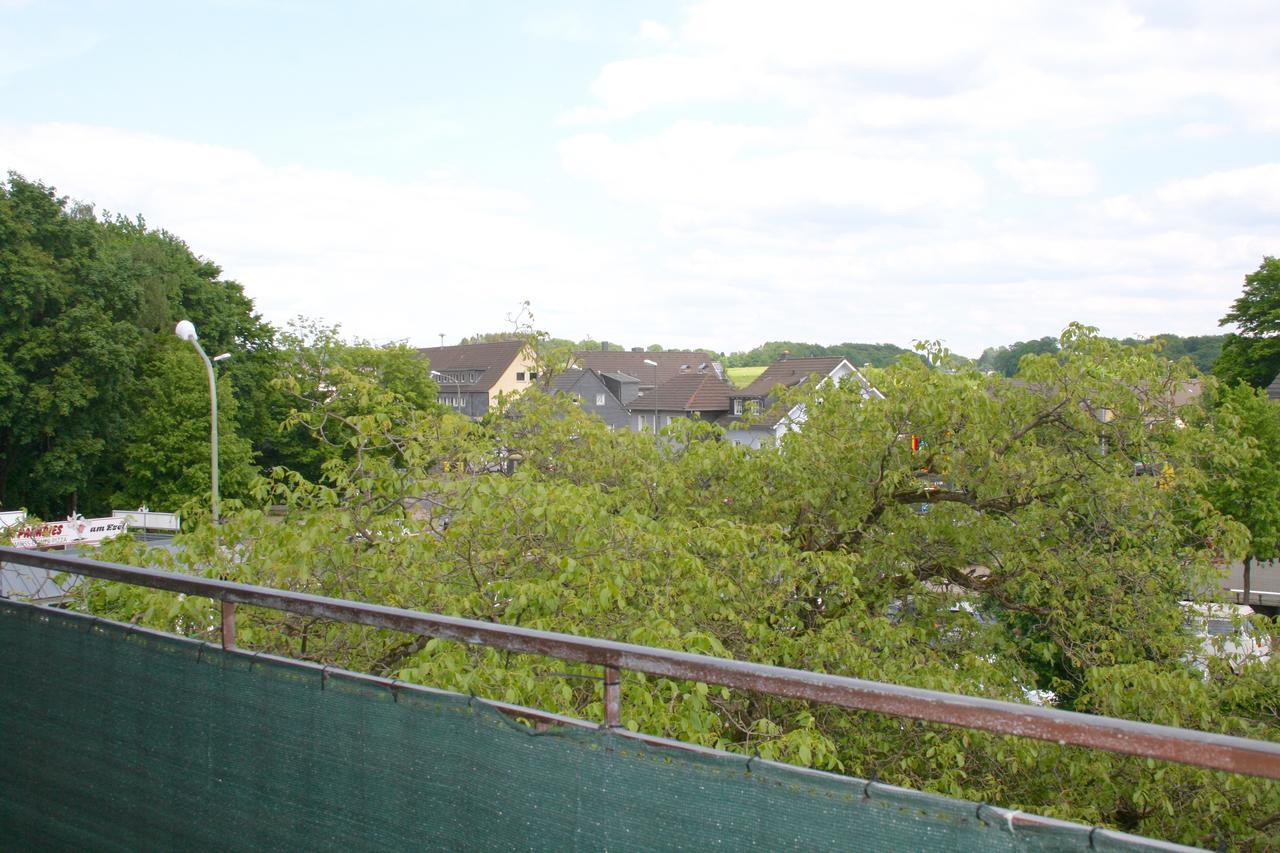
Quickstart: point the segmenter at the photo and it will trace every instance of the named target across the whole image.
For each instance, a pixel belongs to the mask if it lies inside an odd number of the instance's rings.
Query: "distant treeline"
[[[770,341],[748,351],[731,353],[723,357],[723,362],[726,367],[766,366],[775,362],[786,352],[791,357],[803,358],[812,357],[845,357],[852,364],[859,367],[869,364],[874,367],[885,367],[893,363],[902,355],[913,351],[888,343],[857,343],[847,342],[826,346],[818,344],[789,341]]]
[[[829,345],[792,341],[770,341],[749,350],[724,353],[708,347],[697,348],[714,357],[726,367],[767,366],[777,361],[785,351],[792,357],[844,357],[856,366],[886,367],[903,355],[914,351],[889,343],[864,343],[846,342]],[[1227,335],[1180,336],[1175,334],[1161,334],[1149,339],[1127,338],[1120,342],[1132,345],[1159,340],[1164,356],[1175,361],[1187,356],[1200,371],[1209,374],[1220,354]],[[1013,377],[1024,355],[1058,352],[1059,346],[1057,337],[1047,336],[1043,338],[987,348],[976,360],[978,368]],[[547,352],[558,351],[569,352],[601,349],[606,344],[591,337],[578,341],[558,338],[544,338],[539,345]],[[462,339],[463,344],[513,338],[513,332],[476,334]],[[659,352],[673,348],[653,343],[642,348],[650,352]],[[610,350],[623,350],[631,347],[612,342],[607,345]],[[956,359],[969,363],[967,358],[953,354]]]
[[[1121,342],[1128,345],[1159,341],[1164,355],[1174,362],[1187,356],[1201,372],[1209,373],[1221,352],[1226,335],[1179,336],[1174,334],[1160,334],[1149,339],[1127,338]],[[1021,341],[1011,345],[987,348],[977,360],[977,366],[982,369],[994,371],[1012,377],[1017,371],[1021,358],[1026,355],[1058,352],[1058,338],[1047,336],[1037,340]]]

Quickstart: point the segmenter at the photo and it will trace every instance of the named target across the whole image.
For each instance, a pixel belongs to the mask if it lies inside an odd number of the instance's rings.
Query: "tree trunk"
[[[1250,592],[1251,574],[1252,563],[1253,559],[1251,555],[1246,555],[1243,562],[1242,583],[1242,603],[1247,605]]]

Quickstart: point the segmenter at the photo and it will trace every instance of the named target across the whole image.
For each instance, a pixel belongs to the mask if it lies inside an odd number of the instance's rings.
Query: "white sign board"
[[[0,530],[7,528],[20,523],[25,517],[25,512],[21,510],[16,511],[0,511]]]
[[[112,517],[126,520],[129,527],[153,531],[167,531],[176,533],[180,531],[180,519],[177,513],[156,512],[143,508],[136,510],[112,510]]]
[[[99,518],[93,519],[75,518],[64,521],[24,526],[11,533],[11,543],[13,547],[29,549],[59,547],[70,545],[93,545],[119,535],[128,529],[128,521],[118,518]]]

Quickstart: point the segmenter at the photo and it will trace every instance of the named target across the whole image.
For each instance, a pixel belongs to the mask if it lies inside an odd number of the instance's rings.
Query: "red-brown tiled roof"
[[[651,390],[637,397],[628,407],[633,410],[656,411],[721,412],[729,410],[729,396],[734,389],[717,377],[713,371],[702,373],[692,373],[675,376]]]

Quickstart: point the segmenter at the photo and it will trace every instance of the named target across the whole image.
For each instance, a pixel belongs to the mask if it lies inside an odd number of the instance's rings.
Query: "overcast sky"
[[[521,300],[531,300],[538,326],[562,337],[744,350],[768,339],[883,342],[941,339],[959,353],[1059,332],[1072,319],[1099,326],[1105,334],[1212,333],[1250,271],[1280,250],[1280,13],[1275,2],[853,2],[842,0],[551,3],[417,2],[72,2],[0,0],[0,167],[175,233],[241,283],[272,322],[300,315],[341,323],[348,334],[427,345],[504,327]]]

